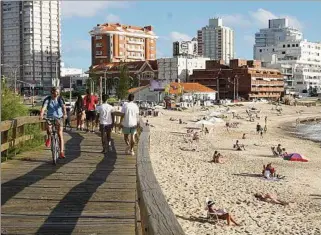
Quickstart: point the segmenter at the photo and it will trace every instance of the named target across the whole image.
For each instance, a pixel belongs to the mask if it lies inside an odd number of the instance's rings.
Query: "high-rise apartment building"
[[[209,25],[204,27],[200,30],[199,29],[197,33],[198,47],[198,54],[205,57],[208,57],[215,60],[224,60],[228,64],[230,59],[233,59],[235,55],[234,46],[234,32],[231,28],[224,26],[221,18],[213,18],[209,20]]]
[[[254,46],[254,59],[261,60],[264,64],[264,66],[281,70],[284,75],[287,89],[301,93],[307,93],[308,90],[314,88],[321,89],[321,43],[314,42],[310,42],[303,38],[303,33],[294,28],[288,26],[288,22],[287,19],[274,19],[269,21],[269,29],[261,29],[259,33],[256,33],[256,42]]]
[[[152,60],[156,59],[156,39],[158,38],[153,31],[153,27],[151,26],[140,27],[115,23],[106,23],[104,24],[98,24],[94,29],[90,31],[92,46],[92,65],[97,65],[103,63],[116,62],[125,61],[123,62],[137,61]]]
[[[179,56],[186,56],[197,57],[198,55],[198,45],[197,38],[193,38],[192,40],[188,41],[179,41],[173,42],[173,55],[174,57]]]
[[[8,83],[13,84],[14,77],[18,79],[17,88],[26,86],[29,87],[28,83],[48,90],[53,86],[59,85],[60,69],[60,1],[1,1],[1,35],[2,39],[1,46],[1,64],[2,74],[8,78]],[[22,81],[27,83],[19,82]]]

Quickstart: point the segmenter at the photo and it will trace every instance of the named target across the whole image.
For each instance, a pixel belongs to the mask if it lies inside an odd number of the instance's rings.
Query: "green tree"
[[[127,66],[123,65],[120,68],[120,77],[118,86],[116,88],[116,94],[119,99],[125,99],[128,93],[129,86],[130,86],[128,69]]]
[[[1,88],[2,86],[1,95],[1,121],[8,120],[21,116],[25,116],[28,115],[28,108],[23,104],[22,99],[20,96],[15,95],[13,91],[8,88],[5,81],[5,77],[1,82]]]

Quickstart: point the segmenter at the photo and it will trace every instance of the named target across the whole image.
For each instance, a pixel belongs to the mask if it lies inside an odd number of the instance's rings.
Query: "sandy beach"
[[[271,104],[256,103],[244,103],[243,107],[230,107],[242,117],[247,117],[245,108],[253,106],[261,111],[259,115],[261,118],[251,122],[246,119],[232,119],[232,114],[227,114],[229,121],[240,123],[238,128],[231,128],[228,133],[223,122],[210,127],[209,135],[200,134],[200,142],[185,143],[183,137],[189,127],[196,125],[193,121],[206,115],[216,109],[210,107],[210,111],[188,110],[182,112],[162,110],[162,116],[147,118],[151,125],[151,158],[155,174],[167,200],[183,229],[188,235],[223,234],[229,235],[236,234],[321,234],[321,152],[320,143],[298,138],[287,133],[288,129],[294,125],[297,118],[321,116],[321,107],[282,106],[283,112],[279,117]],[[227,226],[225,220],[215,224],[200,222],[196,219],[205,215],[205,200],[208,196],[215,200],[215,208],[223,208],[230,212],[241,226]],[[302,154],[308,158],[310,162],[291,162],[272,155],[271,146],[276,146],[280,143],[289,154],[294,152]],[[271,162],[279,174],[284,175],[285,179],[278,181],[270,181],[256,175],[262,173],[262,167]],[[285,206],[259,201],[254,197],[254,193],[274,193],[281,199],[291,202],[289,206]],[[209,163],[215,150],[219,151],[227,160],[224,164]],[[264,116],[268,117],[267,132],[262,138],[256,132],[256,124],[260,123],[264,127]],[[245,145],[246,151],[237,151],[232,148],[236,140]],[[176,121],[169,121],[170,117],[182,120],[188,124],[180,124]],[[182,151],[179,147],[196,148],[196,151]],[[246,139],[242,139],[242,133],[246,133]],[[296,112],[302,110],[301,115]]]

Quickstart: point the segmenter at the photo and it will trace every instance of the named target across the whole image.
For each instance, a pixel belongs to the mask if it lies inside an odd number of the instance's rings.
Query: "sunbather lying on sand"
[[[283,205],[288,205],[289,203],[289,202],[278,200],[280,199],[277,199],[276,195],[273,195],[268,193],[266,194],[256,193],[254,196],[258,199],[262,201],[278,204]]]
[[[213,208],[214,202],[212,201],[208,201],[207,205],[207,209],[210,217],[215,219],[216,218],[223,220],[226,220],[228,225],[230,225],[231,222],[238,226],[240,226],[239,224],[235,222],[234,218],[228,213],[224,210],[220,209],[217,209]]]
[[[180,150],[185,151],[196,151],[196,148],[189,148],[183,147],[179,147]]]
[[[177,119],[170,117],[170,119],[168,120],[173,121],[177,121]]]

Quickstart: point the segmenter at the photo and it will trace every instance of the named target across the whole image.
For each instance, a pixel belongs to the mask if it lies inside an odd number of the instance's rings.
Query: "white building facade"
[[[174,57],[179,56],[192,56],[197,57],[198,55],[198,45],[197,38],[193,38],[192,40],[188,41],[179,41],[173,42],[173,55]]]
[[[295,29],[289,27],[286,19],[279,19],[275,20],[281,24],[273,23],[274,19],[269,21],[269,26],[279,26],[275,28],[270,28],[265,31],[267,36],[262,35],[262,30],[259,31],[262,36],[256,35],[256,43],[254,46],[254,59],[262,61],[266,67],[281,69],[286,79],[286,85],[289,90],[301,93],[307,93],[307,90],[314,88],[320,89],[321,85],[321,43],[310,42],[304,39],[302,33]],[[259,37],[265,37],[270,38],[270,41],[264,45]],[[274,30],[278,30],[274,35]]]
[[[3,1],[1,4],[1,33],[2,39],[1,48],[2,70],[3,75],[7,77],[12,81],[16,73],[17,79],[26,82],[42,87],[47,91],[53,86],[59,86],[60,68],[60,50],[61,46],[60,33],[60,1]]]
[[[201,56],[207,57],[211,59],[218,60],[224,60],[227,65],[230,59],[233,59],[235,56],[234,41],[234,32],[231,28],[224,26],[221,18],[213,18],[209,20],[209,25],[205,27],[198,31],[197,35],[198,45],[198,54]]]
[[[162,58],[157,60],[158,70],[158,80],[163,84],[168,84],[171,82],[188,82],[189,80],[189,75],[193,74],[193,70],[196,69],[205,69],[206,67],[206,61],[211,59],[210,58],[206,58],[200,57],[196,58],[180,57],[176,57],[174,58]]]

